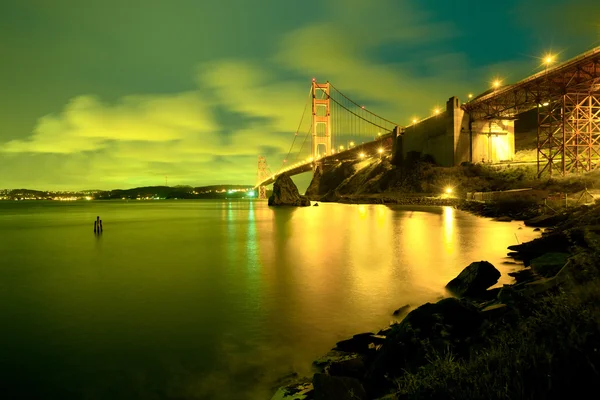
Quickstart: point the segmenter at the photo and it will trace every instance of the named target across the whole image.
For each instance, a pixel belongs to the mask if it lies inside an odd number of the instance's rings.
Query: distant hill
[[[249,185],[211,185],[198,187],[186,186],[158,186],[142,187],[127,189],[118,189],[99,192],[94,197],[101,200],[120,199],[154,198],[167,199],[176,199],[215,198],[237,198],[248,197],[248,191],[253,187]]]

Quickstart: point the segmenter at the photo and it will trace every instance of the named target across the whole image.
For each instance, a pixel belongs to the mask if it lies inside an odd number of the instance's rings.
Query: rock
[[[505,304],[499,303],[501,304],[496,304],[490,305],[484,308],[481,312],[482,317],[486,319],[492,319],[497,318],[501,316],[508,311],[508,308],[506,304]]]
[[[355,335],[352,338],[341,341],[336,344],[335,350],[347,352],[363,354],[367,354],[371,348],[370,349],[370,344],[376,345],[381,344],[385,341],[386,337],[384,336],[375,335],[369,331],[368,333],[364,333]]]
[[[328,373],[333,376],[345,376],[354,378],[358,379],[362,379],[366,371],[365,362],[364,357],[358,357],[350,359],[333,362],[329,365]]]
[[[325,370],[333,363],[345,361],[354,359],[359,357],[359,354],[355,353],[344,352],[342,351],[332,350],[325,355],[314,361],[313,364],[316,367],[321,370]]]
[[[525,265],[529,266],[531,260],[549,252],[557,252],[568,253],[571,245],[569,237],[563,232],[557,232],[534,239],[534,240],[517,245],[512,245],[507,248],[514,251],[508,255],[517,259],[523,260]]]
[[[268,201],[268,206],[310,206],[310,200],[305,196],[300,195],[296,186],[290,177],[285,173],[278,176],[273,186],[273,192]]]
[[[330,376],[325,374],[316,373],[313,378],[314,394],[314,400],[367,400],[368,398],[366,393],[360,381],[354,378],[334,376]]]
[[[399,325],[400,330],[409,326],[412,331],[417,331],[420,338],[434,338],[442,329],[455,338],[461,337],[465,337],[472,333],[481,323],[481,318],[476,308],[467,302],[459,300],[455,298],[447,298],[433,304],[427,303],[410,312],[404,320]]]
[[[318,205],[320,204],[317,203],[313,204],[313,206],[320,206]]]
[[[463,354],[469,351],[465,341],[475,333],[481,325],[483,319],[477,309],[468,302],[454,298],[446,298],[434,304],[427,303],[410,312],[401,323],[393,325],[387,339],[371,364],[366,374],[369,391],[383,396],[385,391],[394,387],[393,378],[404,374],[406,370],[415,370],[429,362],[427,358],[432,349],[441,352],[453,351],[457,354]]]
[[[394,311],[393,314],[394,316],[398,316],[403,314],[407,312],[410,308],[410,306],[411,305],[407,304],[403,306]]]
[[[495,284],[501,276],[500,272],[490,263],[486,261],[482,261],[478,262],[473,262],[468,266],[455,278],[446,285],[446,289],[458,296],[475,296],[480,295],[486,291],[486,289]]]
[[[309,378],[301,378],[285,386],[279,388],[271,399],[272,400],[307,400],[312,399],[313,390],[313,384]]]
[[[384,328],[377,332],[377,335],[382,336],[387,336],[392,329],[391,327],[386,327],[388,328]]]
[[[535,228],[534,231],[537,232],[541,231],[541,228]]]
[[[332,189],[323,196],[320,199],[321,202],[337,202],[341,199],[339,195],[336,191],[335,189]]]
[[[528,268],[525,269],[508,273],[508,275],[514,277],[516,281],[517,284],[526,282],[530,282],[539,278],[539,275],[535,273],[532,269]]]
[[[312,179],[308,187],[305,192],[305,196],[311,197],[318,196],[319,194],[319,189],[321,184],[321,180],[323,173],[322,167],[321,166],[317,166],[314,171]]]
[[[564,221],[568,218],[567,214],[558,214],[556,215],[542,215],[529,219],[524,222],[526,226],[535,227],[549,227],[554,226]]]
[[[530,263],[532,270],[536,273],[544,277],[551,277],[556,275],[561,268],[565,265],[567,261],[571,254],[565,253],[547,253],[539,257],[532,259]]]

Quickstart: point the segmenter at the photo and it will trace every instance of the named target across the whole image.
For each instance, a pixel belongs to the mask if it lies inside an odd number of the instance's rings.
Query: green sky
[[[0,188],[101,189],[163,184],[167,174],[170,184],[204,185],[221,183],[252,184],[256,178],[257,155],[265,155],[273,170],[277,168],[287,152],[301,116],[311,78],[330,81],[354,99],[386,117],[404,124],[414,115],[425,116],[452,96],[485,90],[495,75],[512,82],[538,70],[539,58],[546,50],[556,51],[563,60],[599,44],[600,4],[593,1],[508,1],[492,3],[479,1],[323,0],[286,1],[276,0],[126,0],[11,0],[0,2]]]

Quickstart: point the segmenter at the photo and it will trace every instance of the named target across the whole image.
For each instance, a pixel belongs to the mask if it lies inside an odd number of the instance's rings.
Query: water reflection
[[[486,258],[503,272],[503,281],[509,280],[502,262],[509,244],[530,239],[536,235],[530,228],[519,229],[520,223],[501,223],[479,218],[451,208],[390,207],[382,205],[345,205],[321,203],[319,207],[273,209],[259,201],[195,202],[170,202],[114,204],[108,203],[75,204],[67,208],[51,206],[37,213],[27,209],[21,221],[0,208],[0,253],[5,255],[0,271],[0,319],[7,351],[0,360],[0,374],[16,380],[30,375],[43,376],[57,387],[71,387],[73,381],[79,382],[73,391],[97,394],[98,370],[111,370],[133,383],[133,376],[142,376],[148,390],[164,393],[165,386],[181,397],[203,396],[217,400],[232,398],[246,400],[245,394],[257,391],[239,386],[258,384],[279,373],[309,369],[311,360],[328,351],[335,341],[361,331],[376,329],[389,324],[392,311],[400,306],[433,300],[443,292],[443,286],[470,262]],[[80,233],[89,231],[89,215],[103,215],[113,228],[100,239]],[[124,383],[122,394],[142,398],[134,384]],[[51,391],[42,381],[33,391]],[[14,370],[14,365],[27,365],[27,371]]]

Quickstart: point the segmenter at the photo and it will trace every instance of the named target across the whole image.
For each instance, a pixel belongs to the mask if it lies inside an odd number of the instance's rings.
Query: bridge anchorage
[[[398,125],[366,109],[336,89],[330,82],[319,83],[313,78],[309,94],[298,128],[294,134],[292,144],[277,173],[271,173],[267,166],[264,157],[259,157],[257,182],[256,186],[260,195],[267,185],[272,183],[278,175],[285,172],[289,175],[294,175],[314,170],[320,165],[330,164],[343,160],[380,156],[391,151],[393,142],[394,132],[398,132]],[[310,103],[312,113],[311,118],[306,118],[306,111]],[[311,140],[310,146],[306,146],[309,136]]]

